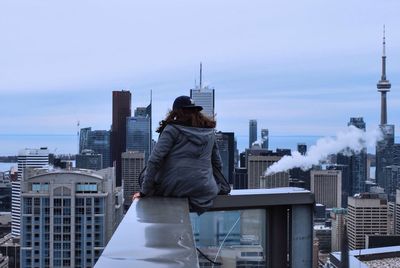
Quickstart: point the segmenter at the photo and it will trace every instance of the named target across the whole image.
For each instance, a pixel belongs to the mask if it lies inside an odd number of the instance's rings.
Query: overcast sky
[[[187,95],[198,77],[199,61],[203,62],[204,82],[216,90],[216,110],[219,130],[237,133],[240,149],[247,145],[248,119],[258,119],[258,128],[269,128],[271,135],[332,135],[345,126],[351,117],[363,116],[369,128],[375,127],[379,121],[380,97],[375,86],[380,77],[382,45],[382,26],[386,24],[388,66],[387,72],[393,88],[388,95],[388,121],[399,126],[400,82],[400,1],[388,1],[265,1],[208,0],[196,1],[181,0],[157,1],[61,1],[47,0],[35,1],[1,0],[0,6],[0,155],[8,153],[4,135],[49,134],[75,134],[77,119],[82,127],[91,126],[95,129],[109,129],[111,122],[111,90],[131,89],[133,108],[146,105],[153,89],[154,128],[167,112],[176,96]]]

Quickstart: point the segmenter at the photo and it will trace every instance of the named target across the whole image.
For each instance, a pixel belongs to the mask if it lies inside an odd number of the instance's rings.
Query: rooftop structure
[[[215,200],[211,211],[218,211],[222,214],[226,211],[239,211],[241,227],[247,229],[247,234],[254,229],[253,220],[245,215],[253,215],[254,210],[264,211],[266,223],[259,227],[263,243],[251,248],[249,242],[254,241],[254,236],[248,234],[242,237],[240,245],[210,249],[209,252],[220,253],[209,256],[218,261],[222,261],[227,265],[236,259],[236,264],[245,265],[246,261],[262,261],[269,267],[280,267],[285,263],[294,268],[305,267],[311,267],[312,261],[312,227],[313,195],[307,190],[289,187],[285,188],[249,190],[234,190],[229,196],[218,196]],[[133,202],[125,217],[115,232],[95,266],[96,268],[111,267],[199,267],[199,260],[194,242],[192,224],[189,219],[189,208],[186,198],[143,198],[138,201]],[[253,257],[257,253],[257,258]]]
[[[400,246],[394,246],[392,247],[386,247],[367,249],[355,250],[349,251],[349,267],[365,268],[380,267],[399,267],[400,261]],[[340,264],[341,256],[340,252],[334,252],[330,254],[330,267],[335,268],[343,267]]]

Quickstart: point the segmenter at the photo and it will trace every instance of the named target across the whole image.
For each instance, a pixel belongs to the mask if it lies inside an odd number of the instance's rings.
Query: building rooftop
[[[349,251],[349,267],[358,267],[362,268],[375,267],[400,267],[400,246],[394,246],[390,247],[386,247],[356,250]],[[340,252],[334,252],[330,254],[330,260],[335,266],[333,267],[339,267],[341,256]]]
[[[190,219],[187,198],[173,198],[151,197],[134,201],[103,252],[95,266],[96,268],[115,267],[199,267],[199,260],[196,250],[196,244]],[[268,223],[258,228],[264,229],[264,240],[266,245],[261,248],[266,252],[260,256],[264,264],[268,263],[268,267],[276,267],[289,260],[290,267],[310,267],[312,262],[312,220],[314,200],[313,194],[306,190],[299,188],[290,187],[286,188],[245,190],[233,190],[230,195],[218,196],[215,200],[211,211],[244,210],[266,210]],[[241,248],[230,245],[224,249]],[[288,228],[292,228],[291,233],[288,238]],[[243,261],[239,257],[236,261]],[[289,210],[291,217],[287,216]],[[238,213],[241,218],[243,213]],[[244,220],[251,220],[249,217]],[[225,250],[224,254],[228,254]]]

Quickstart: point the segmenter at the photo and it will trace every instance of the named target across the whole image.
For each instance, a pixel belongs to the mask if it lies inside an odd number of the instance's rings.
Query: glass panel
[[[203,254],[199,253],[199,261],[200,267],[265,267],[266,259],[265,243],[266,233],[266,213],[264,209],[256,209],[252,210],[228,211],[211,212],[207,212],[199,216],[195,213],[190,214],[196,246]],[[211,261],[215,262],[214,265]]]

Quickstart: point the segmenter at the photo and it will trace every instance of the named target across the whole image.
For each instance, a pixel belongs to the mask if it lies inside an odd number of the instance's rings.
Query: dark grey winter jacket
[[[208,208],[212,206],[212,200],[218,195],[218,188],[213,175],[212,165],[221,169],[221,160],[216,143],[214,129],[210,128],[203,128],[191,127],[174,124],[168,124],[162,132],[156,145],[149,159],[143,181],[141,192],[147,196],[188,197],[192,209],[198,212],[203,212]]]

